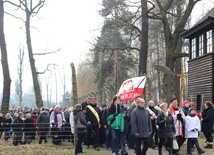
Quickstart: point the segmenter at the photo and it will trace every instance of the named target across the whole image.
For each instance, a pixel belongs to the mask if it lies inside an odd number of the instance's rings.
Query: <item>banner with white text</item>
[[[118,95],[124,102],[134,100],[134,95],[136,94],[143,95],[144,91],[144,89],[146,81],[146,76],[141,76],[139,77],[131,78],[124,81],[121,86],[119,90]]]

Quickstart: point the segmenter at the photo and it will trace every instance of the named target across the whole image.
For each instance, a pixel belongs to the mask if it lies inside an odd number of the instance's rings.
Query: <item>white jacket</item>
[[[198,134],[199,136],[198,132],[201,131],[201,123],[199,118],[197,117],[199,116],[196,116],[192,117],[188,115],[188,116],[185,117],[185,137],[188,138],[198,138]],[[192,131],[193,130],[195,131]]]

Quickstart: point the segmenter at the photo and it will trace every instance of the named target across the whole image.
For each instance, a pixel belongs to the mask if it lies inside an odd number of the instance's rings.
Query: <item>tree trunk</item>
[[[164,87],[164,94],[168,103],[175,93],[175,91],[177,96],[179,93],[179,88],[180,82],[178,81],[176,83],[175,79],[178,80],[177,75],[178,72],[180,72],[179,69],[180,68],[179,61],[176,65],[176,60],[183,57],[188,55],[186,55],[181,53],[181,51],[182,43],[180,34],[185,30],[185,26],[192,11],[192,10],[196,3],[197,3],[201,0],[189,0],[188,2],[179,0],[175,1],[169,0],[165,2],[167,3],[162,3],[162,1],[158,0],[156,0],[160,10],[160,15],[163,26],[165,39],[166,53],[166,67],[170,68],[170,69],[174,74],[173,76],[169,75],[164,75],[164,79],[163,83]],[[169,12],[174,9],[173,5],[174,3],[172,2],[176,2],[177,8],[176,12],[177,12],[176,16],[174,16],[174,21],[176,21],[174,24],[170,23],[168,13]],[[180,6],[185,4],[186,8],[184,9],[180,8],[182,7]],[[173,7],[173,9],[171,8],[169,7]],[[176,84],[176,89],[175,87]]]
[[[18,90],[19,102],[19,106],[22,107],[23,97],[23,89],[22,85],[23,79],[23,67],[24,53],[24,49],[19,48],[21,49],[19,49],[18,62],[19,60],[18,65]]]
[[[29,56],[29,60],[32,74],[34,90],[35,94],[37,108],[38,106],[39,108],[43,106],[43,101],[42,99],[40,87],[38,79],[38,75],[35,65],[35,60],[33,56],[32,45],[31,41],[30,24],[30,16],[28,12],[26,10],[26,19],[25,23],[26,31],[26,36],[28,52]]]
[[[148,47],[148,17],[147,10],[148,12],[147,4],[147,0],[141,0],[141,10],[142,22],[141,39],[141,49],[139,55],[139,75],[143,75],[146,74],[147,64]]]
[[[10,95],[11,80],[10,76],[8,63],[7,52],[5,40],[4,29],[4,7],[3,0],[0,0],[0,37],[1,55],[2,59],[1,59],[3,75],[3,94],[1,110],[2,113],[5,114],[7,113],[9,109]]]

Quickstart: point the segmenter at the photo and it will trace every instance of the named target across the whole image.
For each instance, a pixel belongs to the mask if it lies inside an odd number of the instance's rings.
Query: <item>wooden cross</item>
[[[187,73],[185,73],[184,74],[183,69],[181,69],[181,73],[176,75],[180,77],[180,94],[179,92],[180,96],[179,97],[180,101],[180,105],[182,105],[183,97],[184,87],[187,75]]]

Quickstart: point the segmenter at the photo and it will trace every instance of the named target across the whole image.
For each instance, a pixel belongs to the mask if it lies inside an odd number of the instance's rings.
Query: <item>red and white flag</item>
[[[134,100],[134,95],[136,94],[143,95],[144,91],[144,89],[146,81],[146,76],[139,76],[141,77],[137,77],[125,80],[122,84],[119,90],[118,95],[124,102],[132,100]]]

